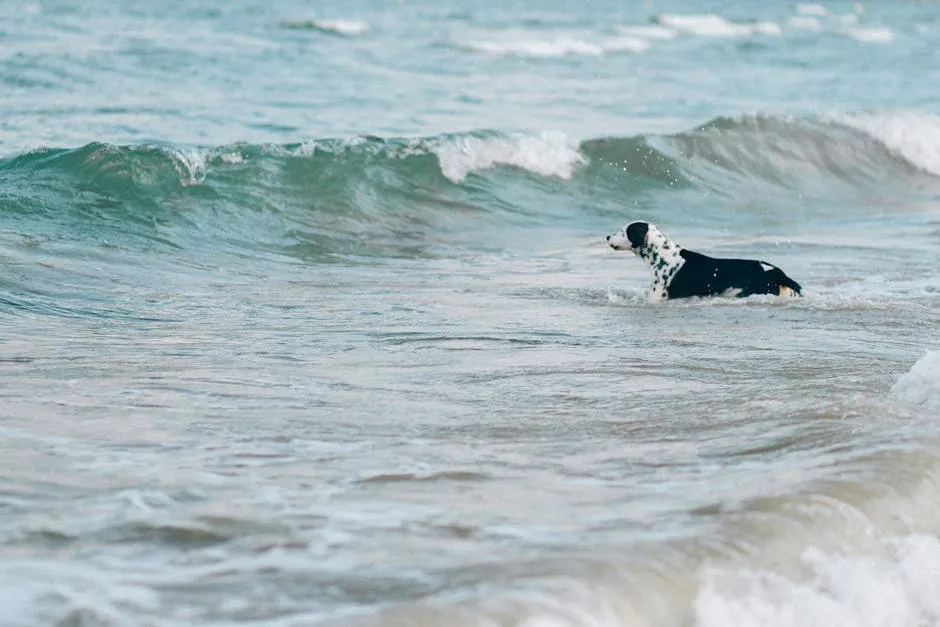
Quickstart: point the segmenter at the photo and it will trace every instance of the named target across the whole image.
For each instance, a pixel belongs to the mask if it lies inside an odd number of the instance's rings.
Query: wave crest
[[[491,168],[496,165],[510,165],[539,175],[570,179],[576,166],[586,163],[586,159],[580,151],[577,143],[564,134],[555,132],[544,132],[537,135],[515,134],[508,136],[486,137],[464,136],[442,142],[434,149],[439,159],[442,173],[452,182],[460,183],[469,173]]]
[[[893,111],[846,115],[831,118],[836,122],[858,130],[877,140],[892,152],[923,171],[940,176],[940,115],[913,111]]]

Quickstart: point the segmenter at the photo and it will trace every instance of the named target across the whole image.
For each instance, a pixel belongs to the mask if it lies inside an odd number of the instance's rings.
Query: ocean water
[[[931,2],[585,1],[380,2],[43,0],[0,4],[0,612],[5,626],[314,625],[324,627],[423,625],[548,627],[925,626],[940,624],[940,37],[940,5]],[[804,285],[805,297],[650,301],[648,270],[634,257],[607,249],[603,237],[631,219],[649,219],[688,248],[710,254],[765,259]]]

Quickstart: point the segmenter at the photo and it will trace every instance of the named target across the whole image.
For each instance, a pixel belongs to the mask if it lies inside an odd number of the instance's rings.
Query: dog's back
[[[696,296],[731,295],[741,297],[762,294],[785,295],[801,295],[801,286],[777,267],[762,261],[739,259],[729,259],[713,258],[684,248],[680,253],[685,262],[669,283],[667,290],[668,298],[680,298]]]

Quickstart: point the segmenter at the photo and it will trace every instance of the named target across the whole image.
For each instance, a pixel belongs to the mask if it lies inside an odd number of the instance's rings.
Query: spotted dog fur
[[[721,295],[743,297],[758,294],[771,294],[783,296],[801,295],[801,287],[776,266],[762,261],[738,259],[721,259],[709,257],[683,248],[669,238],[654,225],[646,222],[633,222],[607,237],[608,244],[615,250],[629,250],[644,260],[653,272],[653,281],[650,292],[652,298],[665,299]]]

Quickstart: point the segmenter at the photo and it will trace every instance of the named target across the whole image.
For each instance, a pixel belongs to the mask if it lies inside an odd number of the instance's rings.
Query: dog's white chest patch
[[[651,287],[650,296],[657,299],[666,299],[668,290],[668,286],[685,261],[681,254],[681,247],[667,237],[653,225],[649,225],[645,245],[637,254],[649,265],[653,272],[653,283]]]

